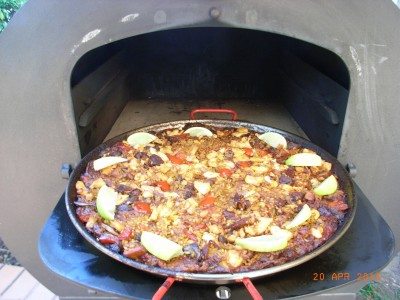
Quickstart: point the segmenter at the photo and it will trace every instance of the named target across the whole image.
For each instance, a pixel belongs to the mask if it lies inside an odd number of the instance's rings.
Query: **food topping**
[[[349,208],[345,193],[340,186],[331,164],[309,149],[300,146],[274,132],[259,134],[244,128],[233,129],[193,127],[186,129],[170,129],[151,134],[144,132],[138,132],[102,151],[98,158],[88,163],[88,167],[76,183],[77,197],[75,201],[77,216],[91,234],[104,246],[129,258],[149,265],[177,271],[211,273],[244,272],[281,264],[302,256],[323,244],[334,234]]]

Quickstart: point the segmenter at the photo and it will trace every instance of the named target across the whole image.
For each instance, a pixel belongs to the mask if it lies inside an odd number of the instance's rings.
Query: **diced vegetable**
[[[258,156],[261,156],[262,157],[267,155],[268,153],[266,150],[262,149],[258,149],[257,152]]]
[[[253,164],[252,163],[251,161],[239,161],[238,163],[237,161],[237,165],[241,168],[244,168],[249,167]]]
[[[263,141],[269,145],[274,148],[276,148],[279,146],[283,146],[281,147],[286,148],[287,146],[287,142],[285,138],[280,134],[275,132],[267,132],[263,134],[258,136],[259,139]]]
[[[285,162],[286,165],[293,166],[321,166],[322,162],[322,160],[320,156],[316,154],[312,153],[298,153],[289,157]]]
[[[300,211],[294,218],[293,220],[286,225],[286,229],[290,229],[298,226],[306,222],[311,216],[312,215],[310,207],[306,204],[305,204]]]
[[[265,232],[270,224],[273,220],[272,218],[262,217],[260,217],[259,220],[258,224],[256,226],[256,230],[257,234],[261,234]]]
[[[210,183],[207,182],[195,181],[194,184],[195,189],[200,193],[204,195],[208,193],[209,192],[211,188]]]
[[[105,168],[118,163],[125,162],[127,161],[127,159],[122,157],[112,156],[108,157],[104,157],[97,159],[94,161],[93,162],[93,167],[95,171],[98,171]]]
[[[251,148],[245,148],[244,150],[246,155],[249,156],[253,156],[254,154],[254,150]]]
[[[185,164],[188,162],[183,158],[182,158],[177,155],[171,155],[167,154],[168,157],[170,161],[174,164]]]
[[[157,183],[156,181],[156,186],[160,187],[161,190],[165,192],[168,191],[172,190],[171,189],[171,188],[170,184],[166,181],[158,181]]]
[[[230,266],[235,268],[241,265],[243,261],[243,259],[240,254],[237,250],[228,250],[227,255],[227,262]]]
[[[147,214],[151,214],[152,211],[150,205],[148,203],[141,201],[135,201],[133,204],[133,206],[134,210],[138,212]]]
[[[202,127],[192,127],[188,129],[184,132],[184,133],[189,135],[193,137],[204,137],[202,136],[212,137],[213,134],[212,133],[209,129]]]
[[[330,175],[330,176],[325,179],[325,180],[314,189],[314,193],[320,196],[329,195],[335,193],[338,188],[338,183],[334,175]]]
[[[216,178],[220,175],[219,174],[214,172],[208,171],[204,173],[203,176],[208,179]]]
[[[173,258],[182,255],[183,251],[182,246],[162,236],[147,231],[143,231],[141,235],[141,243],[146,249],[149,252],[155,256],[165,261],[171,260]]]
[[[245,180],[245,182],[249,184],[258,186],[259,185],[264,181],[264,178],[262,177],[257,177],[249,175],[246,175]]]
[[[314,228],[311,228],[311,233],[315,238],[320,239],[322,236],[321,232],[318,230]]]
[[[153,135],[146,132],[136,132],[138,133],[134,133],[127,138],[127,142],[132,146],[137,146],[141,145],[143,146],[148,144],[154,141],[157,137]]]
[[[212,196],[208,195],[206,196],[200,200],[199,205],[201,207],[205,207],[209,206],[214,205],[215,201],[215,198]]]
[[[105,219],[109,220],[113,220],[116,208],[117,199],[118,197],[118,193],[113,189],[105,185],[103,185],[100,189],[97,196],[96,203],[97,210],[100,216]]]
[[[233,173],[233,171],[231,169],[227,168],[221,168],[218,170],[221,176],[226,177],[230,177]]]

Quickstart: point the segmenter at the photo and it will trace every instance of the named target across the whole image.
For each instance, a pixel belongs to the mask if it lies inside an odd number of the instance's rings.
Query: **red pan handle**
[[[263,300],[263,298],[251,281],[249,278],[244,278],[241,280],[244,285],[250,294],[252,298],[252,299],[257,300]]]
[[[231,114],[232,116],[232,120],[237,120],[237,112],[233,110],[229,109],[210,108],[198,108],[200,109],[195,109],[191,111],[190,115],[190,119],[193,120],[195,120],[195,114],[198,113],[224,113]]]
[[[175,281],[175,278],[171,277],[168,277],[165,281],[160,287],[154,295],[153,294],[152,300],[161,300],[166,293]]]

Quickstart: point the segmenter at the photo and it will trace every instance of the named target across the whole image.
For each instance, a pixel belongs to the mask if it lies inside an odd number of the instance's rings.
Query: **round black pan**
[[[246,278],[257,278],[269,275],[289,269],[310,260],[324,252],[338,241],[346,232],[354,218],[357,202],[351,178],[347,172],[339,162],[327,152],[311,142],[293,134],[274,128],[247,122],[224,120],[183,120],[152,125],[136,129],[125,133],[115,137],[98,146],[84,157],[75,168],[70,177],[66,191],[65,196],[66,209],[71,220],[76,228],[85,239],[100,251],[118,261],[139,270],[163,277],[172,277],[180,280],[197,283],[218,284],[223,284],[236,282]],[[76,208],[74,202],[77,196],[75,185],[84,171],[89,161],[97,159],[102,151],[112,145],[119,141],[125,140],[132,133],[142,131],[152,133],[156,133],[166,129],[179,128],[183,128],[188,126],[207,126],[225,128],[233,128],[244,127],[256,132],[261,133],[269,131],[280,133],[288,140],[314,151],[326,161],[332,163],[332,169],[339,179],[339,184],[346,194],[347,202],[349,208],[342,223],[332,237],[322,245],[311,252],[294,260],[281,265],[254,271],[233,273],[214,274],[179,272],[152,266],[130,259],[122,255],[108,249],[101,244],[88,232],[83,224],[79,220],[75,212]]]

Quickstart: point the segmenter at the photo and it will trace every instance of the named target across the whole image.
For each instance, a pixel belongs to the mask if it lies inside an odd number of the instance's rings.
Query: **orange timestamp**
[[[381,273],[379,272],[364,273],[360,272],[355,275],[353,275],[348,272],[335,272],[331,273],[319,272],[315,272],[317,273],[312,273],[312,280],[315,281],[322,281],[326,280],[339,281],[348,281],[356,279],[358,281],[366,281],[364,282],[374,281],[378,282],[381,281]]]

